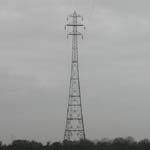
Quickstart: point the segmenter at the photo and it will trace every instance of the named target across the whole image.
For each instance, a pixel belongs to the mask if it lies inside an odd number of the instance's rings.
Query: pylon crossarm
[[[83,16],[76,14],[77,15],[73,14],[68,16],[69,17],[76,17],[83,18]]]
[[[71,32],[67,34],[70,35],[79,35],[83,36],[83,34],[79,32],[77,33],[76,33]]]
[[[65,26],[85,26],[82,24],[74,24],[70,23],[72,24],[68,24]]]

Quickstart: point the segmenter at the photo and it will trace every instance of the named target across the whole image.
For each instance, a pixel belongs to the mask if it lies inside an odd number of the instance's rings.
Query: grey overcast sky
[[[113,138],[120,136],[123,137],[132,136],[137,139],[141,139],[146,137],[150,138],[150,90],[150,15],[150,0],[0,0],[0,139],[6,143],[10,142],[15,139],[24,139],[35,140],[44,142],[48,141],[63,140],[69,87],[70,66],[71,58],[71,40],[66,40],[66,33],[63,26],[66,22],[66,16],[70,14],[75,10],[84,16],[84,22],[87,27],[84,40],[80,40],[79,53],[80,73],[82,96],[84,119],[87,139],[100,139],[104,137]]]

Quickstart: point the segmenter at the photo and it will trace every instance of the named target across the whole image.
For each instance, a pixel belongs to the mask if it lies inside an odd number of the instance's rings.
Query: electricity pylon
[[[83,20],[83,17],[74,12],[72,15],[68,16],[67,20],[72,20],[72,22],[65,25],[65,29],[68,27],[73,27],[72,32],[70,32],[67,34],[67,38],[68,36],[72,36],[72,53],[71,72],[70,85],[69,92],[69,96],[68,105],[66,122],[66,126],[64,136],[64,140],[70,141],[74,141],[85,140],[85,131],[84,126],[82,109],[81,98],[80,84],[79,75],[78,55],[78,36],[81,36],[83,39],[83,34],[79,32],[78,31],[78,27],[84,27],[85,30],[85,26],[82,24],[78,23],[78,18],[82,18],[80,19]]]

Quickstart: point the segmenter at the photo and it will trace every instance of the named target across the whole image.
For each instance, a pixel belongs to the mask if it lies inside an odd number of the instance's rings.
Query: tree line
[[[125,138],[123,138],[119,137],[121,138],[116,138],[112,140],[106,139],[104,139],[97,141],[83,140],[74,142],[68,141],[58,142],[54,142],[52,143],[48,142],[45,145],[39,142],[34,141],[22,140],[15,140],[10,144],[7,145],[0,142],[0,150],[150,150],[150,140],[148,139],[144,139],[139,141],[133,140],[135,139],[131,137]]]

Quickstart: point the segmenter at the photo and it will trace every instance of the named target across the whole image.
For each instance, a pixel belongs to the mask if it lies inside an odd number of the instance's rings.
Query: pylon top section
[[[80,15],[76,13],[78,12],[74,11],[73,14],[70,15],[66,18],[71,17],[79,17],[84,18]]]
[[[81,23],[78,22],[78,18],[81,18],[81,21],[83,21],[83,16],[80,15],[75,12],[77,11],[74,11],[73,14],[69,15],[67,18],[68,23],[65,25],[65,29],[67,29],[67,27],[72,27],[72,29],[73,27],[72,32],[68,32],[67,35],[67,39],[70,35],[73,36],[81,36],[83,39],[83,34],[80,32],[78,32],[78,27],[84,27],[85,30],[85,25]],[[68,21],[72,20],[71,21],[71,22]],[[73,19],[70,19],[71,18]]]
[[[73,14],[75,16],[77,16],[77,14],[75,10]]]

